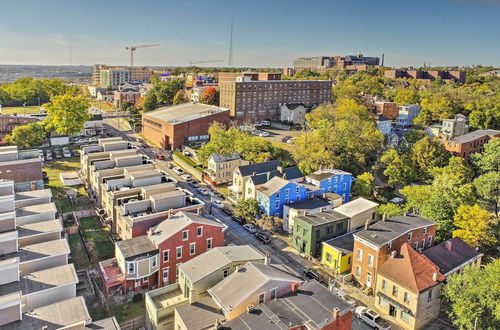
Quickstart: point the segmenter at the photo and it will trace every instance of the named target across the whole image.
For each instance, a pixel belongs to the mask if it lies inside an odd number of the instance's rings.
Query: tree
[[[421,110],[418,116],[415,118],[413,123],[416,125],[424,128],[428,126],[432,123],[433,119],[432,114],[429,109],[421,109]]]
[[[455,325],[461,329],[486,329],[491,330],[500,329],[500,283],[498,279],[500,278],[500,260],[496,260],[482,268],[471,266],[464,268],[462,272],[448,277],[447,282],[443,287],[441,291],[441,295],[443,299],[443,306]]]
[[[42,144],[46,134],[43,126],[39,123],[31,123],[27,125],[18,126],[13,129],[11,134],[6,136],[5,140],[10,144],[13,144],[23,148],[38,146]]]
[[[405,211],[403,207],[399,205],[392,203],[386,203],[388,204],[383,204],[378,207],[377,209],[377,213],[381,219],[384,215],[388,218],[399,216],[403,215]]]
[[[120,110],[124,112],[127,112],[131,111],[132,108],[134,108],[134,106],[133,102],[129,101],[124,101],[126,102],[122,102],[120,106]]]
[[[184,93],[180,90],[178,90],[173,99],[173,104],[175,105],[182,104],[188,102],[188,101]]]
[[[199,100],[200,103],[211,105],[217,105],[218,101],[216,95],[217,97],[217,92],[215,88],[213,87],[209,87],[205,89],[204,89],[200,95]]]
[[[406,88],[404,89],[399,89],[393,101],[399,105],[416,104],[420,103],[419,102],[419,95],[417,90],[413,88]]]
[[[500,171],[500,138],[491,138],[484,146],[484,151],[481,153],[476,153],[471,155],[471,158],[474,164],[479,170],[482,174],[489,171]]]
[[[417,179],[417,172],[408,154],[399,154],[397,150],[393,148],[391,148],[384,153],[381,158],[381,163],[384,165],[385,169],[383,173],[388,177],[388,182],[391,184],[409,184]]]
[[[359,175],[354,183],[353,187],[353,191],[356,195],[368,198],[372,196],[374,187],[374,177],[371,173],[367,172],[362,173],[364,174]]]
[[[255,222],[256,219],[258,215],[262,213],[262,212],[256,199],[251,198],[239,202],[236,207],[237,214],[248,222]]]
[[[184,89],[184,81],[181,79],[174,79],[166,81],[162,81],[155,78],[152,82],[151,92],[155,94],[158,104],[165,105],[173,105],[173,100],[175,96],[178,91]]]
[[[158,101],[155,93],[151,91],[152,92],[148,91],[146,94],[146,95],[142,104],[143,111],[146,112],[154,110],[158,107]]]
[[[494,246],[496,244],[497,240],[493,232],[492,226],[494,225],[493,217],[491,213],[477,205],[470,206],[466,205],[461,205],[458,209],[454,217],[454,224],[457,229],[453,231],[453,237],[459,237],[466,243],[475,248],[482,248]]]
[[[90,104],[88,99],[83,96],[75,96],[66,94],[59,96],[55,96],[51,98],[51,103],[45,104],[44,107],[46,108],[48,115],[45,121],[49,130],[54,131],[58,134],[63,135],[72,135],[81,131],[85,122],[91,119],[92,116],[88,110]]]
[[[474,180],[474,186],[478,195],[487,207],[493,207],[496,216],[499,217],[500,195],[500,172],[496,171],[492,171],[487,173],[480,176]]]
[[[423,208],[424,204],[428,201],[432,193],[432,186],[428,185],[416,185],[412,186],[406,186],[399,192],[405,197],[406,201],[405,208],[408,210],[419,211]]]
[[[425,178],[430,178],[431,176],[430,170],[435,167],[440,167],[445,166],[448,162],[449,157],[450,159],[450,154],[444,147],[437,139],[426,136],[422,139],[413,145],[411,151],[411,156],[414,163],[418,168],[421,176]]]

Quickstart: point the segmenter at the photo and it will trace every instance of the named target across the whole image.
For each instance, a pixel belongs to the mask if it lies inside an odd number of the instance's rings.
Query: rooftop
[[[340,298],[336,296],[325,287],[315,280],[303,283],[297,291],[288,293],[280,298],[256,306],[250,311],[224,324],[221,329],[245,330],[248,329],[263,330],[264,329],[268,330],[299,329],[301,325],[310,330],[316,330],[323,329],[329,323],[333,321],[333,312],[334,308],[338,308],[341,316],[351,311],[351,307]]]
[[[341,236],[333,238],[329,240],[323,242],[323,244],[326,244],[339,251],[346,255],[351,253],[353,252],[354,238],[353,233],[348,233]]]
[[[478,131],[471,132],[454,138],[450,140],[449,141],[449,142],[460,143],[464,143],[471,142],[477,139],[487,136],[493,137],[494,136],[500,135],[500,131],[498,130],[476,130]]]
[[[63,229],[62,222],[58,219],[38,222],[34,223],[30,223],[22,225],[17,228],[19,238],[41,234],[45,233],[56,232],[61,232]]]
[[[216,163],[226,162],[229,161],[234,160],[241,159],[237,152],[234,152],[234,153],[230,155],[216,154],[212,154],[211,157],[214,161]]]
[[[326,210],[310,214],[295,217],[295,221],[300,220],[305,222],[313,226],[317,226],[327,224],[338,221],[348,219],[347,216],[340,213],[335,210]]]
[[[364,229],[354,234],[354,238],[358,237],[367,241],[377,246],[381,246],[396,238],[397,238],[414,229],[435,225],[435,223],[427,219],[414,215],[406,215],[402,216],[397,216],[386,220],[380,221],[368,227],[368,229]]]
[[[241,175],[241,176],[245,177],[251,175],[258,174],[275,170],[277,170],[278,166],[280,166],[280,162],[278,160],[275,160],[271,161],[254,164],[244,165],[237,167]]]
[[[118,248],[126,259],[132,257],[136,257],[148,254],[154,254],[158,253],[158,250],[154,244],[148,236],[140,236],[121,241],[118,241],[115,243]]]
[[[360,198],[353,200],[338,207],[335,210],[349,217],[352,217],[367,211],[378,206],[379,204],[366,199],[365,199],[361,197]]]
[[[18,252],[13,253],[5,255],[5,259],[19,257],[20,263],[25,262],[47,257],[52,256],[63,254],[69,254],[70,252],[67,241],[64,239],[59,239],[46,242],[34,244],[26,246],[19,248]]]
[[[216,304],[210,296],[204,296],[195,302],[191,304],[186,304],[176,308],[176,313],[177,313],[187,329],[211,329],[215,324],[216,319],[220,321],[224,319],[224,315]]]
[[[470,246],[457,236],[423,251],[423,254],[435,264],[443,275],[446,275],[457,268],[473,261],[477,259],[483,255]]]
[[[439,272],[439,268],[435,265],[426,257],[415,251],[408,243],[404,243],[398,255],[389,259],[378,268],[378,273],[390,279],[415,293],[419,293],[444,281],[445,277]],[[434,273],[438,273],[436,280],[433,279]]]
[[[278,176],[276,176],[271,179],[256,189],[260,192],[266,195],[266,196],[270,196],[274,194],[279,191],[286,186],[291,183],[291,182]]]
[[[39,190],[26,191],[20,192],[16,192],[15,196],[15,200],[24,200],[36,198],[42,198],[46,197],[51,198],[52,194],[50,189],[41,189]]]
[[[57,211],[55,204],[51,202],[52,203],[47,203],[31,205],[27,206],[20,207],[16,209],[16,216],[19,217],[30,216],[38,214],[51,212],[52,213],[56,213]]]
[[[2,327],[2,329],[9,330],[37,330],[41,329],[50,330],[61,329],[67,326],[71,326],[80,322],[84,323],[88,322],[92,319],[89,314],[83,297],[79,296],[74,298],[69,299],[59,302],[34,309],[22,315],[22,321],[13,322]],[[96,330],[100,328],[92,328]]]
[[[185,104],[175,105],[176,106],[163,107],[157,110],[145,113],[146,116],[166,122],[173,124],[177,124],[186,122],[198,119],[215,114],[225,112],[229,112],[229,109],[198,103],[183,103]]]
[[[322,169],[324,170],[319,170],[306,176],[306,178],[309,178],[313,180],[322,181],[331,177],[334,175],[351,175],[351,173],[347,172],[337,169]]]
[[[310,210],[319,208],[323,207],[327,207],[331,204],[328,201],[322,198],[316,196],[313,198],[311,198],[292,203],[286,204],[289,207],[293,209],[300,210]]]
[[[250,245],[243,245],[239,246],[230,246],[216,247],[180,265],[179,268],[189,279],[191,283],[195,283],[205,277],[220,269],[221,269],[234,262],[244,262],[249,261],[264,260],[264,256],[258,251]]]

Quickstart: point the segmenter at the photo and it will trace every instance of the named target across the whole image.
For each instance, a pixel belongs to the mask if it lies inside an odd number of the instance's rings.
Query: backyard
[[[2,107],[2,109],[1,113],[5,115],[11,115],[15,113],[15,114],[20,115],[25,115],[29,114],[40,113],[40,107],[38,106],[27,106],[23,107]]]
[[[114,256],[114,245],[110,239],[109,234],[109,228],[102,225],[99,219],[95,216],[80,218],[80,229],[84,238],[85,242],[91,258],[92,262],[96,262],[111,258]]]

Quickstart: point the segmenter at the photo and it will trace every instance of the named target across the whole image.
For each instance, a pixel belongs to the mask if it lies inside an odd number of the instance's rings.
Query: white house
[[[420,105],[416,104],[411,104],[413,105],[408,105],[398,106],[399,114],[397,118],[397,121],[396,126],[401,127],[409,127],[413,126],[413,121],[419,114],[422,107]]]
[[[308,110],[308,109],[304,104],[300,103],[289,103],[280,105],[280,121],[287,122],[295,124],[301,124],[301,125],[305,124],[305,116]]]
[[[389,135],[391,133],[392,125],[392,121],[383,116],[379,116],[377,120],[377,127],[380,132],[385,136]]]

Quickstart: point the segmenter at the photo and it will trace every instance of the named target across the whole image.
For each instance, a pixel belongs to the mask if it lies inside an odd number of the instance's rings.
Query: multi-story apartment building
[[[464,83],[466,78],[466,72],[457,70],[451,71],[429,70],[431,71],[417,70],[407,70],[391,69],[384,72],[385,77],[395,79],[400,78],[415,79],[427,82],[431,82],[439,78],[446,82],[457,82]]]
[[[399,113],[399,110],[395,102],[391,102],[383,98],[376,96],[377,97],[367,96],[363,96],[369,110],[370,110],[375,114],[379,116],[383,116],[388,119],[392,120],[396,119]]]
[[[114,91],[114,105],[119,108],[124,102],[129,102],[136,106],[142,102],[140,87],[136,85],[126,84],[118,87],[118,91]]]
[[[233,173],[236,167],[250,164],[249,162],[241,158],[235,151],[232,155],[212,154],[208,160],[208,164],[203,176],[204,180],[210,184],[214,185],[218,185],[222,183],[233,182]]]
[[[101,262],[100,267],[101,273],[104,279],[107,294],[128,292],[154,288],[176,282],[180,265],[212,248],[224,245],[224,233],[226,226],[219,222],[193,213],[181,212],[168,218],[164,217],[164,221],[153,227],[144,235],[120,241],[115,244],[115,258]]]
[[[461,114],[457,114],[453,119],[443,119],[441,127],[439,133],[447,139],[451,139],[465,134],[469,132],[469,127],[467,124],[467,117]]]
[[[332,81],[322,80],[262,80],[261,78],[268,78],[269,74],[265,76],[258,75],[258,80],[252,80],[253,76],[242,74],[234,80],[219,80],[220,96],[220,106],[230,109],[230,116],[239,122],[254,121],[259,119],[280,118],[279,109],[280,105],[284,103],[302,103],[307,107],[317,106],[317,105],[330,102],[332,85]]]
[[[305,70],[312,70],[320,72],[335,68],[341,70],[365,70],[371,66],[378,66],[380,61],[379,57],[366,57],[357,51],[356,55],[336,56],[327,56],[305,57],[301,57],[293,61],[293,66],[296,71]]]
[[[418,116],[422,107],[420,105],[416,104],[411,104],[413,105],[406,105],[398,106],[398,115],[396,119],[396,126],[401,127],[412,127],[414,119]]]
[[[120,85],[128,82],[132,80],[131,73],[130,69],[120,68],[107,68],[105,69],[100,69],[100,86],[102,87],[116,89]]]
[[[370,226],[367,224],[364,229],[353,234],[354,238],[352,273],[355,279],[360,283],[369,288],[374,288],[376,280],[376,275],[377,269],[387,261],[392,253],[397,253],[404,244],[408,243],[418,251],[421,251],[432,246],[436,233],[436,224],[430,220],[414,215],[405,215],[382,220]]]
[[[19,151],[16,146],[7,146],[5,147],[0,147],[0,178],[6,180],[10,180],[14,181],[14,187],[15,191],[23,191],[41,189],[44,187],[42,173],[42,162],[38,150],[25,150]]]
[[[462,157],[467,160],[469,159],[471,154],[484,151],[484,145],[492,138],[500,138],[500,131],[496,130],[478,130],[473,132],[468,133],[443,142],[446,149],[454,156]]]
[[[9,134],[11,134],[14,128],[20,126],[27,125],[31,123],[38,122],[39,120],[38,118],[26,115],[27,116],[14,114],[12,115],[0,115],[0,138],[2,138]]]
[[[131,73],[131,81],[140,82],[149,82],[151,81],[151,77],[153,74],[153,70],[147,67],[142,67],[134,66],[129,68]]]

